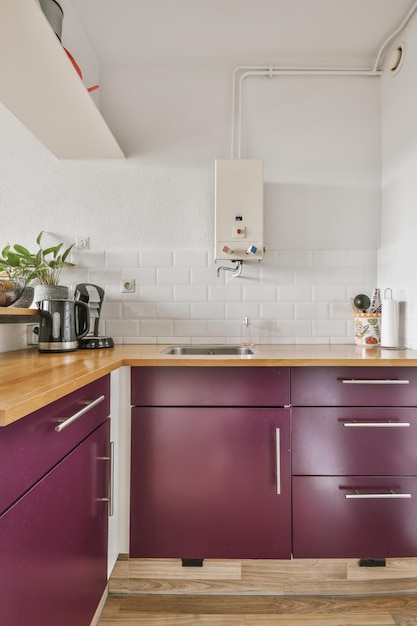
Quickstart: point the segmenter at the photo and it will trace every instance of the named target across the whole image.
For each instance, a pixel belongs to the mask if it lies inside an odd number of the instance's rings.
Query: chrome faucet
[[[239,261],[232,261],[237,264],[236,265],[235,267],[221,266],[217,268],[217,277],[221,276],[220,275],[220,270],[229,271],[233,272],[233,277],[237,277],[241,275],[243,261],[237,260]]]

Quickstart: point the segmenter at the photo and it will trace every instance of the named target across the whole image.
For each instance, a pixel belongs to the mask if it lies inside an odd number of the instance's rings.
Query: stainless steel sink
[[[161,353],[172,355],[230,355],[243,356],[256,354],[255,352],[251,347],[245,346],[231,346],[171,346],[161,351]]]

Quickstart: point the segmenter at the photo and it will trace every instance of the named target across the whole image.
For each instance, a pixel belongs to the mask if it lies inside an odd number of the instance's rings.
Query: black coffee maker
[[[80,312],[80,325],[87,323],[89,328],[88,332],[85,337],[79,339],[79,349],[98,349],[114,347],[114,342],[112,338],[99,335],[99,326],[101,309],[104,298],[104,290],[100,287],[96,285],[83,283],[76,285],[74,297],[75,301],[79,301],[84,303],[88,306]],[[87,316],[87,320],[82,319],[82,315]]]

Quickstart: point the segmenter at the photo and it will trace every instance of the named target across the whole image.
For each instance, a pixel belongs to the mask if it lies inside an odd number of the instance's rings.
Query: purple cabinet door
[[[109,451],[109,420],[107,420],[68,456],[0,517],[0,622],[6,626],[89,626],[106,584],[107,522],[107,503],[101,499],[108,496],[109,461],[105,458]]]
[[[273,408],[175,408],[134,408],[132,412],[132,463],[130,553],[132,557],[223,558],[291,558],[290,469],[289,444],[289,410]]]
[[[359,558],[410,557],[417,556],[417,477],[369,477],[341,476],[332,477],[314,476],[295,476],[293,480],[293,553],[295,558]]]
[[[9,425],[0,429],[0,514],[20,497],[93,430],[110,414],[110,376],[108,375],[81,388]],[[60,433],[54,429],[63,421],[81,410],[86,412]]]

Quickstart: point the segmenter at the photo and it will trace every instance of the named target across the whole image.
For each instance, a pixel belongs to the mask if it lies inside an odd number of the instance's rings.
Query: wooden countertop
[[[40,353],[34,348],[0,354],[0,426],[5,426],[38,409],[122,366],[146,365],[151,366],[254,366],[417,366],[417,350],[395,350],[375,348],[366,348],[343,344],[341,345],[281,345],[255,346],[255,354],[248,356],[172,356],[160,353],[167,345],[120,345],[110,349],[86,350],[64,353]]]

